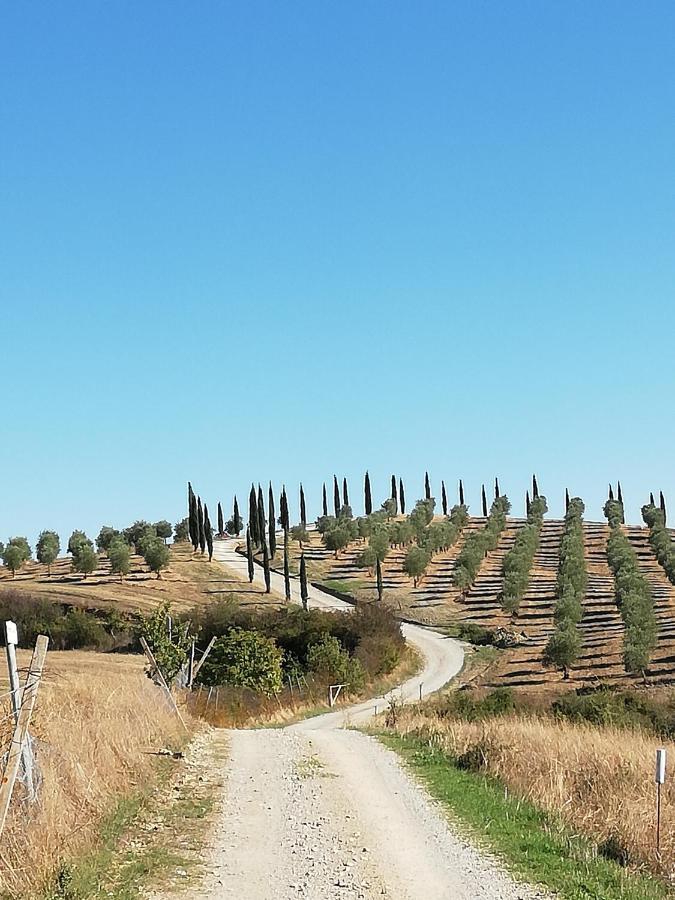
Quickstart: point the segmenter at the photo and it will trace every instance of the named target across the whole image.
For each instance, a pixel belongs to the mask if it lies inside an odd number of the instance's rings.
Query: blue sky
[[[0,441],[0,537],[54,527],[61,531],[182,515],[187,478],[211,503],[244,494],[251,480],[306,484],[310,512],[317,512],[323,478],[348,474],[353,490],[368,467],[377,496],[384,496],[391,471],[404,475],[410,499],[421,493],[424,469],[438,482],[463,477],[475,510],[481,484],[497,474],[519,511],[533,469],[554,513],[560,511],[565,486],[586,500],[590,517],[599,518],[608,480],[622,479],[629,519],[636,520],[647,491],[663,489],[675,505],[673,374],[675,191],[675,8],[671,2],[513,2],[399,3],[123,2],[4,4],[0,34],[0,281],[3,426]]]

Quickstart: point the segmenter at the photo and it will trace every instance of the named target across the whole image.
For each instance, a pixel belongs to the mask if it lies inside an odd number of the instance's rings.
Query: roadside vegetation
[[[653,763],[656,746],[666,746],[670,755],[675,749],[668,736],[675,731],[675,709],[629,692],[599,691],[561,697],[548,710],[531,708],[506,688],[488,693],[452,692],[414,708],[398,709],[386,717],[395,748],[402,750],[422,776],[433,778],[432,793],[448,803],[453,813],[479,831],[504,856],[518,874],[560,892],[560,897],[647,898],[668,896],[666,884],[655,879],[628,876],[626,870],[650,869],[655,875],[668,876],[675,854],[675,789],[671,783],[664,786],[661,854],[655,853]]]

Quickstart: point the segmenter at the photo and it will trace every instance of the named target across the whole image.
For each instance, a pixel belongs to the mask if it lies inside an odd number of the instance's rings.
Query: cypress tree
[[[536,475],[533,474],[532,482],[533,498],[533,499],[537,499],[539,496],[538,486],[537,482]]]
[[[276,527],[275,514],[274,497],[271,482],[269,483],[268,498],[268,536],[270,552],[272,559],[274,559],[276,552]]]
[[[189,517],[189,530],[193,551],[195,553],[199,545],[199,524],[197,502],[195,495],[192,492],[191,501],[191,505]]]
[[[622,490],[621,487],[620,481],[618,481],[617,484],[617,498],[619,502],[623,504]]]
[[[431,499],[431,490],[428,472],[425,472],[425,499]]]
[[[323,516],[326,517],[328,516],[328,509],[327,496],[326,485],[324,481],[322,492],[322,506]]]
[[[279,522],[285,533],[290,527],[287,497],[285,489],[285,485],[283,485],[280,497],[280,513]]]
[[[208,514],[208,510],[206,504],[204,506],[204,523],[205,539],[208,550],[209,562],[211,562],[213,557],[213,533],[212,528]]]
[[[306,611],[308,608],[308,593],[307,574],[304,553],[302,553],[300,561],[300,585],[301,599],[303,607]]]
[[[371,515],[372,511],[372,501],[370,480],[368,471],[366,471],[364,485],[364,501],[365,515],[367,516]]]
[[[666,518],[667,514],[665,500],[664,496],[662,491],[660,491],[660,508],[663,512],[664,526],[666,523]]]
[[[531,506],[530,500],[529,491],[526,491],[526,516],[529,518]]]
[[[255,488],[253,484],[252,484],[249,496],[249,524],[250,538],[255,546],[259,545],[260,541],[260,537],[258,532],[259,526],[259,521]]]
[[[349,506],[348,486],[346,477],[343,477],[343,506]]]
[[[609,488],[608,499],[611,501],[615,500],[614,495],[613,488],[611,484],[609,484]]]
[[[306,508],[304,490],[302,484],[300,484],[300,516],[301,524],[306,528],[307,521]]]
[[[258,521],[259,543],[262,546],[266,545],[266,528],[265,515],[264,500],[262,490],[259,483],[257,501]]]
[[[217,509],[218,525],[218,535],[222,537],[224,534],[224,523],[222,507],[220,501],[218,501]]]
[[[267,547],[267,543],[263,540],[263,564],[265,587],[265,593],[269,594],[271,590],[270,561]]]
[[[206,547],[206,540],[204,520],[201,498],[198,496],[197,503],[198,526],[199,532],[199,545],[202,555],[205,553]]]
[[[651,506],[655,506],[655,501],[653,492],[650,492],[650,504]]]
[[[234,498],[233,509],[233,522],[235,534],[238,538],[241,531],[243,524],[240,513],[237,498],[235,494]]]
[[[247,552],[248,574],[249,582],[252,583],[254,579],[254,566],[253,551],[250,526],[247,526],[246,531],[246,544]]]
[[[338,518],[340,513],[340,495],[338,483],[336,476],[334,474],[334,491],[333,489],[334,497],[334,509],[335,517]]]
[[[464,507],[465,503],[465,499],[464,494],[463,483],[461,479],[459,481],[459,505]]]
[[[442,505],[443,515],[447,516],[448,510],[447,497],[445,485],[442,479],[441,488],[442,486],[441,495],[441,499]]]
[[[487,500],[486,496],[485,487],[483,484],[481,490],[482,510],[483,516],[487,518],[488,514]]]
[[[494,491],[495,495],[495,499],[498,499],[500,496],[499,486],[498,479],[499,478],[495,477],[495,486]]]
[[[284,530],[284,575],[285,597],[286,601],[290,602],[292,598],[291,595],[291,589],[290,574],[288,550],[288,530]]]
[[[379,556],[376,561],[376,580],[378,599],[381,602],[383,598],[383,582],[381,564]]]
[[[401,514],[404,515],[405,513],[405,498],[404,485],[401,477],[399,477],[399,509]]]
[[[570,498],[568,489],[566,487],[565,494],[565,509],[566,515],[569,510]]]

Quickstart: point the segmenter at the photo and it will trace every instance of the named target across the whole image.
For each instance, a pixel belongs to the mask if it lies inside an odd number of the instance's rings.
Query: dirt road
[[[514,882],[497,864],[458,835],[414,780],[403,770],[395,754],[382,747],[376,740],[343,726],[364,720],[386,701],[382,697],[340,712],[327,714],[286,728],[232,731],[223,805],[211,848],[210,873],[199,897],[203,900],[240,897],[246,900],[331,900],[335,898],[391,898],[397,900],[532,900],[545,894]],[[464,654],[459,643],[414,626],[405,626],[406,637],[425,655],[424,670],[400,689],[404,699],[413,700],[440,687],[460,670]],[[215,557],[245,574],[246,561],[236,556],[231,542],[220,542]],[[346,605],[312,588],[309,604],[340,609]],[[281,583],[273,585],[283,591],[283,577],[276,576]]]

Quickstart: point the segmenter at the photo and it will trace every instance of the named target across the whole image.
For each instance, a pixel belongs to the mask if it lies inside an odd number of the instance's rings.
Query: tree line
[[[539,495],[538,490],[536,496],[527,502],[527,522],[517,533],[513,546],[505,556],[502,567],[503,573],[502,607],[512,615],[517,615],[523,597],[529,583],[530,572],[540,541],[540,535],[544,516],[548,509],[545,496]]]

